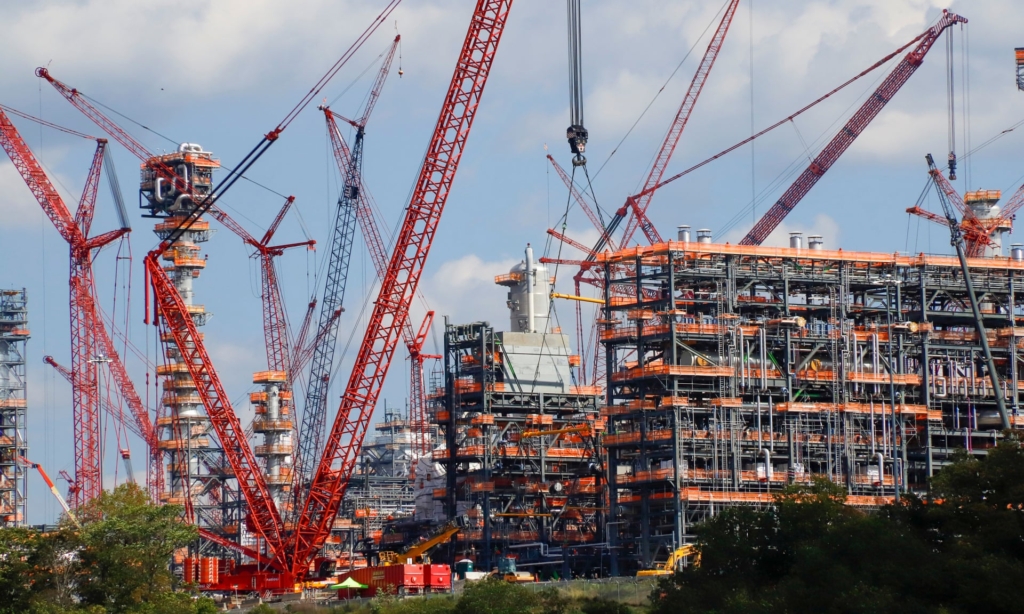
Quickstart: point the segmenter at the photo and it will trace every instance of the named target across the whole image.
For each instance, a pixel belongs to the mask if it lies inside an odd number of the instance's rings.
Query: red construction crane
[[[116,240],[131,230],[126,227],[89,238],[101,170],[107,141],[98,138],[97,148],[77,211],[73,216],[7,115],[0,109],[0,144],[7,153],[48,217],[69,246],[71,258],[70,287],[72,358],[70,373],[72,377],[76,478],[77,489],[72,502],[76,507],[98,495],[102,490],[98,376],[95,358],[102,355],[108,361],[109,371],[142,433],[153,432],[150,417],[130,380],[99,313],[92,270],[92,255],[94,251]],[[159,471],[153,473],[154,465],[151,461],[150,488],[159,486]],[[144,437],[152,453],[157,449],[155,440]]]
[[[313,348],[309,375],[298,436],[297,459],[303,487],[311,481],[314,467],[318,464],[323,444],[327,418],[328,395],[334,370],[339,316],[343,308],[354,236],[355,219],[357,214],[359,195],[362,191],[362,156],[366,125],[379,97],[400,41],[400,36],[396,36],[386,55],[370,92],[364,109],[358,120],[343,119],[357,129],[355,143],[347,164],[342,170],[343,187],[339,196],[332,231],[316,338]],[[302,489],[296,489],[295,496],[302,497]],[[337,151],[336,136],[332,133],[331,137]],[[330,125],[334,115],[328,115]],[[328,114],[327,107],[319,107]]]
[[[396,348],[414,296],[475,116],[508,16],[512,0],[478,0],[453,76],[385,275],[324,452],[293,534],[290,562],[291,573],[302,576],[328,536],[353,471],[374,409]]]
[[[933,181],[946,197],[947,201],[960,212],[962,218],[959,224],[965,243],[965,252],[967,257],[975,258],[984,256],[986,248],[995,244],[992,238],[995,233],[1010,230],[1016,213],[1024,204],[1024,185],[1020,186],[1007,203],[1006,207],[993,217],[980,218],[968,203],[973,199],[985,202],[994,202],[1002,195],[988,190],[969,192],[962,197],[944,176],[940,173],[932,176]],[[907,208],[907,212],[946,226],[948,222],[947,218],[922,209],[919,203],[913,207]]]
[[[583,195],[577,189],[572,179],[550,154],[547,154],[547,158],[550,162],[563,182],[570,191],[569,192],[599,233],[606,234],[605,226],[602,219],[593,210]],[[615,244],[611,238],[606,236],[605,240],[612,251],[616,249]],[[589,253],[591,248],[583,248],[584,253]]]
[[[944,10],[941,19],[934,25],[915,39],[920,41],[891,72],[875,91],[811,163],[808,167],[755,225],[740,242],[741,245],[760,245],[784,219],[857,138],[921,65],[926,55],[940,35],[953,25],[967,23],[967,19]]]
[[[424,364],[426,360],[444,358],[440,355],[423,353],[423,349],[435,315],[435,311],[428,311],[417,333],[411,342],[406,341],[410,362],[410,385],[409,418],[413,435],[413,451],[418,454],[424,455],[430,452],[430,444],[428,434],[428,423],[426,407],[426,398],[424,382]]]
[[[619,245],[627,246],[638,226],[642,229],[650,243],[659,243],[663,240],[646,217],[646,212],[655,193],[648,188],[654,188],[661,180],[673,153],[687,124],[696,102],[706,82],[714,63],[717,58],[738,6],[739,0],[731,0],[708,46],[653,164],[641,193],[624,213],[628,215],[629,209],[644,213],[628,219]]]

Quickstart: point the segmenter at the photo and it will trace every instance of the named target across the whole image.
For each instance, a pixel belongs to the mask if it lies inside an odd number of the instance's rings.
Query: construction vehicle
[[[534,582],[535,578],[530,572],[522,571],[518,571],[516,567],[516,559],[512,557],[503,557],[499,558],[497,567],[490,573],[490,578],[499,579],[508,582],[517,583]]]
[[[37,470],[49,489],[63,509],[68,517],[78,528],[82,528],[81,524],[66,501],[41,465],[33,462],[24,457],[19,457],[19,460],[28,467]]]
[[[677,571],[678,565],[690,557],[692,566],[699,565],[701,553],[697,552],[695,544],[686,544],[672,552],[664,563],[654,568],[637,571],[636,577],[650,577],[671,575]]]
[[[449,522],[431,537],[410,547],[402,553],[397,553],[393,551],[381,551],[378,555],[380,566],[394,565],[403,562],[407,564],[424,563],[430,563],[427,554],[432,548],[447,542],[462,528],[454,522]]]

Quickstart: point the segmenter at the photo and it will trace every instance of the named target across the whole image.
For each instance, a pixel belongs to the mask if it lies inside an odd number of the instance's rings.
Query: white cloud
[[[487,262],[473,253],[442,263],[430,278],[421,288],[428,303],[435,312],[437,320],[442,320],[443,316],[449,316],[453,324],[484,320],[488,321],[498,329],[506,328],[508,313],[505,303],[505,289],[494,284],[494,277],[508,272],[518,260],[510,258]]]
[[[4,159],[0,164],[0,194],[4,194],[2,207],[3,223],[6,228],[24,228],[38,224],[41,214],[40,206],[32,196],[21,176],[12,163]]]

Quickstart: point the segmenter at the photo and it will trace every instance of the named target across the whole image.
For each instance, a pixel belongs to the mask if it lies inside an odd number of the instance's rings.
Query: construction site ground
[[[564,581],[538,582],[519,585],[529,590],[538,592],[554,588],[565,598],[577,601],[597,599],[614,601],[633,608],[640,613],[649,602],[648,598],[656,583],[656,578],[613,577],[594,579],[577,579]],[[375,610],[374,605],[381,606],[379,598],[377,605],[374,598],[356,599],[340,601],[332,594],[323,594],[298,602],[292,599],[278,602],[265,602],[266,606],[277,612],[320,614],[339,612],[358,614],[378,611],[382,614],[390,614],[387,605]],[[457,581],[453,586],[453,594],[431,594],[419,596],[408,596],[396,601],[432,599],[452,599],[461,594],[466,585],[466,581]],[[236,612],[252,612],[260,605],[258,600],[246,600]]]

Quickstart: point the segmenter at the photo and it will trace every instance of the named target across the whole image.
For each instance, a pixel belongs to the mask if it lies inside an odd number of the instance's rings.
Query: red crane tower
[[[410,389],[409,418],[413,434],[413,449],[416,454],[423,455],[430,453],[430,442],[428,430],[428,418],[426,408],[426,398],[424,382],[424,364],[426,360],[444,358],[440,355],[423,353],[424,346],[435,315],[435,311],[428,311],[417,333],[411,342],[406,341],[410,364]]]
[[[941,189],[949,203],[959,211],[962,217],[959,225],[964,239],[966,256],[973,258],[986,256],[987,248],[992,248],[991,255],[998,255],[1002,248],[1001,235],[1011,230],[1015,214],[1024,204],[1024,185],[1020,186],[1007,203],[1005,209],[999,210],[995,205],[1002,193],[997,190],[978,190],[966,193],[962,199],[948,180],[940,174],[931,176],[937,188]],[[925,210],[918,204],[907,209],[908,213],[919,216],[945,226],[949,225],[947,218]]]
[[[326,539],[355,466],[370,419],[397,345],[456,172],[507,20],[512,0],[478,0],[461,53],[389,264],[325,449],[293,534],[290,570],[297,576],[301,576]]]
[[[99,178],[107,143],[104,139],[97,139],[97,147],[79,206],[74,217],[7,115],[0,109],[0,144],[7,153],[48,217],[69,246],[71,265],[69,282],[72,350],[71,375],[72,380],[75,452],[75,489],[72,505],[77,507],[102,492],[101,435],[99,425],[100,400],[96,357],[102,355],[107,361],[111,375],[126,401],[142,433],[152,432],[152,425],[148,414],[127,374],[99,313],[92,270],[92,256],[94,252],[131,231],[124,219],[122,228],[89,238],[98,189]],[[150,486],[155,488],[160,478],[151,472]],[[156,451],[155,441],[146,438],[151,451]]]
[[[866,128],[921,65],[926,55],[941,34],[953,25],[967,23],[967,19],[945,10],[941,19],[934,25],[915,39],[920,41],[883,81],[876,90],[818,155],[809,166],[755,225],[740,242],[741,245],[760,245],[775,229]]]

